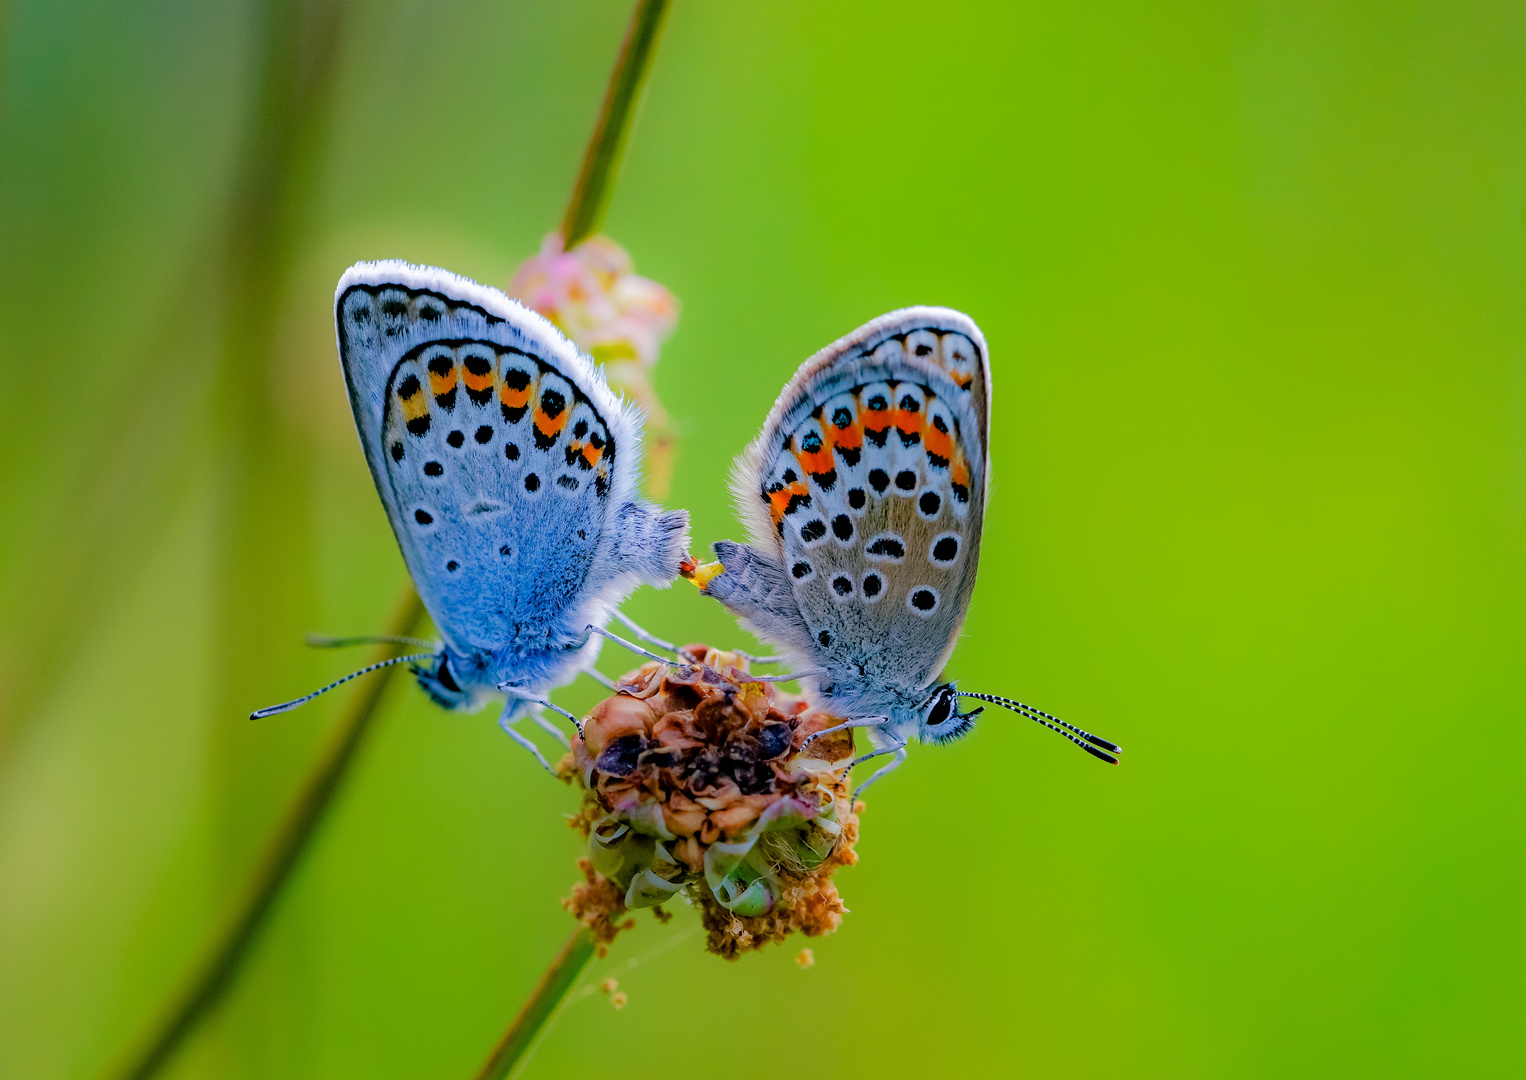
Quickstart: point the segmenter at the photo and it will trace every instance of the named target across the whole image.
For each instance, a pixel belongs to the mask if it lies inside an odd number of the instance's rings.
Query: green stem
[[[228,989],[335,796],[373,720],[392,674],[399,668],[385,668],[362,684],[270,845],[234,918],[224,929],[179,1000],[137,1058],[120,1075],[126,1080],[145,1080],[160,1070],[196,1025],[214,1007]],[[410,585],[385,631],[392,636],[412,636],[423,621],[424,607]],[[377,660],[395,654],[395,647],[378,650]]]
[[[484,1065],[476,1075],[476,1080],[500,1080],[511,1075],[537,1042],[544,1027],[555,1014],[563,999],[595,952],[595,944],[589,930],[580,926],[566,942],[550,964]]]
[[[670,0],[638,0],[610,80],[595,129],[587,147],[578,179],[564,217],[561,231],[565,251],[596,233],[601,225],[629,132],[634,111],[637,107],[670,6]]]

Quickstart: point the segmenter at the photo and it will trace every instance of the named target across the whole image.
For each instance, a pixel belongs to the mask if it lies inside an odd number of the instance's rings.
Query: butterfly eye
[[[436,679],[442,687],[449,691],[460,693],[460,688],[451,674],[447,660],[442,656],[438,669],[435,674]]]
[[[927,718],[926,723],[930,726],[937,726],[948,720],[953,710],[953,699],[947,694],[940,696]]]

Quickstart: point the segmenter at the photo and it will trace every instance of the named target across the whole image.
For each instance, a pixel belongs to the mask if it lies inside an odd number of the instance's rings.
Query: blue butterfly
[[[959,695],[1002,705],[1052,728],[1103,761],[1116,764],[1119,747],[1027,705],[997,696],[964,692],[937,678],[954,649],[974,589],[988,492],[991,376],[985,339],[970,317],[946,308],[920,307],[891,312],[865,325],[809,358],[784,388],[754,443],[737,459],[732,490],[752,543],[716,542],[720,571],[693,575],[705,594],[716,598],[761,637],[783,650],[794,662],[812,702],[846,721],[814,737],[845,728],[866,728],[874,751],[853,764],[888,753],[895,756],[859,788],[860,792],[904,761],[909,741],[945,742],[968,733],[982,708],[960,713]]]
[[[546,319],[498,291],[440,269],[388,261],[357,263],[344,274],[336,288],[336,321],[340,359],[362,447],[410,573],[444,641],[436,651],[400,657],[364,669],[302,698],[255,713],[256,718],[288,710],[362,673],[411,661],[420,686],[438,705],[473,711],[500,694],[507,696],[499,724],[546,766],[536,746],[511,726],[528,711],[543,723],[537,705],[577,719],[546,700],[550,690],[590,672],[603,636],[629,645],[603,628],[612,615],[651,641],[616,608],[641,582],[663,587],[674,580],[687,544],[687,513],[662,512],[636,496],[641,443],[640,417],[610,391],[600,370]]]

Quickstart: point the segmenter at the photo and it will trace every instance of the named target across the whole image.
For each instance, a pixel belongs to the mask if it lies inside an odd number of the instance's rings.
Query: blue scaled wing
[[[641,580],[660,585],[672,580],[685,542],[683,514],[659,514],[634,500],[640,445],[639,419],[610,391],[596,367],[548,321],[499,292],[443,270],[392,261],[356,264],[342,277],[336,292],[336,320],[340,357],[361,443],[409,570],[446,643],[459,653],[522,652],[562,648],[589,623],[602,624],[610,607]]]

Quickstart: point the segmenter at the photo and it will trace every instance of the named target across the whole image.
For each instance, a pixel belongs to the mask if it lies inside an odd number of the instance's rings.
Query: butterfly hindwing
[[[497,292],[444,271],[394,262],[359,264],[344,276],[335,295],[340,354],[362,443],[412,576],[447,642],[462,652],[527,647],[554,637],[570,603],[588,599],[615,571],[628,515],[637,447],[635,424],[586,358],[544,319]]]
[[[810,659],[835,679],[908,689],[929,685],[948,658],[965,615],[975,579],[986,496],[990,381],[983,337],[969,318],[948,309],[917,308],[886,314],[808,360],[780,396],[758,440],[742,459],[733,484],[757,549],[772,553],[790,581]]]

